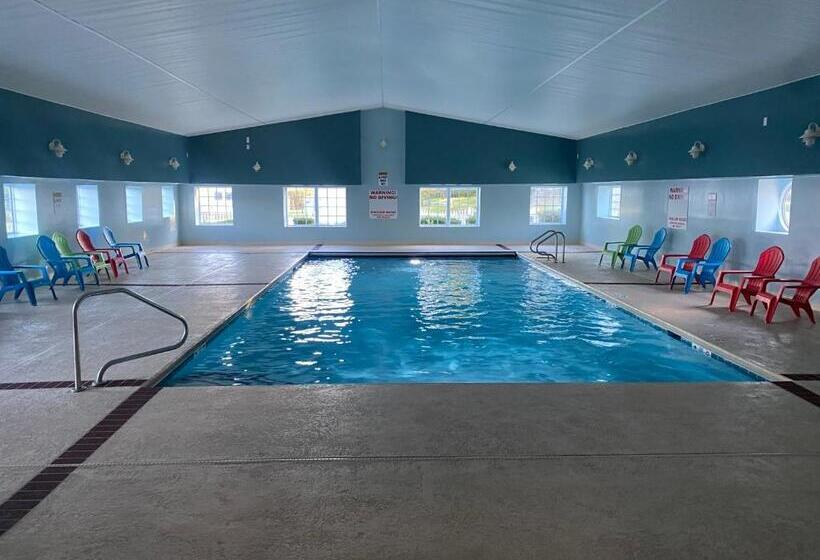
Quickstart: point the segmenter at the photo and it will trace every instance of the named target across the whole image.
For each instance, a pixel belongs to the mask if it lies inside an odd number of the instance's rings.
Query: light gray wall
[[[473,228],[423,228],[418,226],[419,185],[404,184],[405,120],[403,111],[378,109],[362,112],[362,185],[347,185],[348,225],[344,228],[288,228],[284,227],[283,189],[281,185],[233,185],[234,226],[195,226],[193,186],[189,185],[180,188],[180,243],[186,245],[226,243],[247,243],[270,244],[367,242],[372,243],[525,243],[549,226],[529,226],[529,185],[481,185],[480,226]],[[379,171],[388,171],[389,185],[399,190],[398,216],[397,220],[373,220],[369,218],[368,189],[376,186]],[[559,227],[566,233],[568,242],[577,242],[579,234],[581,209],[580,187],[568,184],[567,225]],[[384,150],[379,144],[380,139],[388,140]]]
[[[817,215],[820,208],[820,175],[795,176],[793,181],[790,231],[787,235],[755,232],[758,177],[710,179],[662,180],[582,184],[582,203],[581,238],[584,243],[599,247],[604,241],[622,239],[631,225],[640,224],[644,230],[644,241],[648,242],[656,229],[666,225],[667,211],[667,186],[676,185],[689,186],[689,218],[687,231],[670,230],[670,237],[663,249],[667,252],[686,253],[695,237],[705,231],[714,239],[727,236],[733,243],[730,266],[748,268],[754,265],[760,252],[768,246],[780,245],[786,253],[786,259],[780,275],[803,277],[809,262],[820,254],[820,220]],[[620,184],[622,188],[621,220],[604,219],[596,217],[596,198],[598,184]],[[716,217],[708,217],[706,197],[711,191],[718,194]]]
[[[76,184],[94,184],[98,186],[100,210],[100,224],[110,226],[121,241],[140,241],[149,249],[176,245],[178,236],[177,218],[162,218],[162,185],[150,183],[58,179],[21,178],[1,176],[0,183],[32,183],[36,184],[37,213],[39,234],[50,235],[56,231],[63,233],[79,251],[74,235],[77,228]],[[3,222],[0,242],[6,249],[12,263],[37,262],[41,260],[35,246],[36,236],[19,237],[6,239],[6,228]],[[126,224],[125,185],[143,186],[143,222]],[[86,228],[96,244],[106,246],[100,227]],[[62,193],[61,204],[54,204],[54,193]],[[3,200],[0,196],[0,210],[3,210]],[[165,185],[175,187],[175,192],[179,189],[176,185]]]

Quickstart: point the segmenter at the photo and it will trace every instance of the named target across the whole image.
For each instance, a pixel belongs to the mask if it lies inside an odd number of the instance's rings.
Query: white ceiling
[[[161,129],[187,135],[375,107],[397,108],[573,138],[581,138],[695,107],[820,74],[820,0],[70,0],[0,0],[0,87]]]

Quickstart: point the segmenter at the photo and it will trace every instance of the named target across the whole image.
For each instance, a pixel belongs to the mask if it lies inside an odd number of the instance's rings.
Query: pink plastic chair
[[[729,306],[730,311],[735,311],[738,299],[742,294],[747,303],[751,304],[751,300],[763,289],[764,281],[774,279],[785,258],[783,250],[778,246],[772,246],[763,251],[760,255],[755,270],[725,270],[720,272],[714,289],[712,293],[709,305],[713,305],[716,295],[721,292],[727,293],[730,297]],[[725,277],[731,275],[746,275],[741,278],[739,284],[724,281]]]
[[[801,309],[805,311],[812,323],[816,324],[812,307],[810,301],[812,297],[820,287],[820,257],[816,257],[812,263],[804,279],[768,279],[763,281],[760,292],[756,296],[751,308],[750,315],[754,315],[755,309],[758,303],[762,303],[766,308],[765,322],[769,325],[772,321],[779,302],[789,305],[795,315],[799,318]],[[772,294],[766,291],[766,286],[774,283],[782,283],[787,285],[782,286],[776,294]],[[784,295],[787,290],[794,290],[794,294],[790,298]]]

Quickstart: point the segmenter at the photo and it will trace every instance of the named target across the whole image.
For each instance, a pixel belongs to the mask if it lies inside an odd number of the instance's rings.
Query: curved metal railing
[[[530,246],[530,251],[539,255],[552,259],[557,263],[558,262],[559,243],[561,250],[561,262],[565,262],[566,242],[565,234],[560,231],[551,229],[544,232],[531,241]],[[554,240],[554,252],[550,252],[546,250],[541,249],[541,245],[552,239]]]
[[[74,303],[72,308],[73,326],[75,390],[77,392],[84,390],[81,375],[80,352],[78,324],[78,311],[82,302],[91,297],[122,293],[134,298],[180,321],[183,326],[182,336],[174,344],[121,357],[112,359],[102,365],[93,383],[96,386],[102,383],[104,374],[111,366],[121,363],[170,351],[181,347],[188,338],[188,324],[184,317],[133,291],[123,287],[116,287],[82,294]]]

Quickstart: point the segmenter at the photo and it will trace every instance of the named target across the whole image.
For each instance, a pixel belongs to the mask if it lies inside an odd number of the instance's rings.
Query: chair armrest
[[[751,274],[754,270],[724,270],[719,273],[717,280],[717,284],[723,282],[724,277],[731,275],[747,274]]]
[[[608,246],[611,245],[618,245],[623,243],[623,241],[609,241],[604,243],[603,250],[606,251]]]
[[[664,254],[661,258],[661,265],[665,265],[667,260],[667,259],[674,258],[683,258],[688,257],[688,254]]]
[[[48,278],[48,271],[45,265],[14,265],[14,269],[35,270],[39,270],[43,277]]]
[[[25,275],[20,271],[12,271],[2,270],[4,271],[0,271],[0,276],[12,276],[17,278],[22,281],[25,281]]]
[[[60,260],[67,261],[84,261],[86,262],[88,266],[92,266],[92,262],[90,257],[88,256],[63,256]]]
[[[749,282],[753,280],[765,280],[770,278],[772,278],[767,276],[751,275],[750,275],[742,277],[740,285],[743,287]]]
[[[683,265],[688,262],[690,262],[694,264],[692,271],[696,270],[699,265],[705,262],[705,259],[689,258],[678,258],[676,265],[676,272],[682,269]]]
[[[639,254],[641,250],[645,250],[651,248],[651,246],[649,245],[640,245],[634,244],[636,245],[630,245],[625,252],[626,255],[633,255],[633,250],[635,250],[634,254],[637,255]]]

